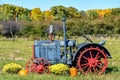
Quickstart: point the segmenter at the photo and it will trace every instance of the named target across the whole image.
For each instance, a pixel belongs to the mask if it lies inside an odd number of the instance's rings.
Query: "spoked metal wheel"
[[[34,59],[32,58],[31,58],[27,61],[26,65],[26,68],[27,72],[35,72],[35,67],[38,66],[34,63]]]
[[[101,73],[105,72],[105,71],[107,67],[108,62],[107,59],[105,52],[102,50],[100,50],[97,46],[96,48],[91,46],[92,47],[86,48],[85,49],[85,50],[81,52],[80,53],[79,57],[78,58],[77,65],[82,73],[84,74],[91,73],[101,74]]]
[[[41,73],[45,73],[43,72],[49,73],[49,68],[48,67],[50,66],[50,62],[49,64],[48,60],[41,58],[34,58],[36,59],[31,58],[31,60],[30,58],[26,64],[26,68],[28,72],[32,72]]]

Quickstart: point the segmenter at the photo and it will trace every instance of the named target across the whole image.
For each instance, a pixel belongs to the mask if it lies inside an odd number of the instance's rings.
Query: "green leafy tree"
[[[113,15],[120,16],[120,8],[113,8],[111,11],[112,16]]]
[[[66,7],[62,6],[54,6],[50,8],[51,11],[53,16],[55,16],[55,19],[60,19],[64,17],[65,16],[67,16],[67,12]]]
[[[23,17],[24,15],[24,19],[27,18],[26,20],[29,18],[30,10],[22,7],[12,5],[8,4],[4,4],[0,6],[0,12],[1,16],[0,14],[0,20],[9,21],[7,20],[12,20],[23,19],[22,17],[21,19],[21,15]],[[19,17],[20,17],[20,18],[19,19]]]
[[[78,12],[78,9],[77,9],[73,7],[69,7],[65,9],[67,9],[67,17],[71,18],[75,17],[77,12]]]
[[[94,20],[92,19],[97,19],[99,16],[96,11],[92,10],[89,10],[86,12],[87,14],[88,19]]]
[[[77,18],[84,18],[82,19],[86,18],[86,13],[83,11],[79,11],[77,12],[76,12],[74,17]]]

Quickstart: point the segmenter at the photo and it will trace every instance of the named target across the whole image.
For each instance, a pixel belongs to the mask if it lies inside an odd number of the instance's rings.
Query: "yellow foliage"
[[[100,10],[96,10],[96,11],[101,18],[103,18],[105,14],[110,13],[112,11],[109,9],[103,9],[105,10],[98,9]]]
[[[48,10],[46,11],[45,12],[45,20],[52,20],[54,17],[50,11]]]
[[[31,14],[31,18],[34,20],[41,20],[42,16],[42,12],[41,12],[40,8],[34,8],[33,10],[32,8]]]

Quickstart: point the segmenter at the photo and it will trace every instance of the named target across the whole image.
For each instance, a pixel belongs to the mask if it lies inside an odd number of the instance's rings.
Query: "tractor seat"
[[[76,44],[76,40],[67,40],[66,42],[66,46],[69,47],[74,47]],[[60,46],[63,47],[64,47],[65,43],[64,45],[64,41],[60,41]]]

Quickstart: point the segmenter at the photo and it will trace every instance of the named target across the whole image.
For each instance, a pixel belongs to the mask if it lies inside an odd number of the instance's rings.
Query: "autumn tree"
[[[44,12],[45,17],[45,21],[53,20],[54,18],[54,17],[51,12],[51,11],[48,10]]]
[[[19,20],[24,20],[29,21],[30,19],[30,10],[26,8],[19,7],[17,6],[15,10],[14,19],[16,20],[17,17],[18,19]]]
[[[106,17],[104,16],[112,11],[109,9],[105,9],[101,10],[103,9],[97,9],[99,10],[95,10],[98,14],[100,19]]]
[[[33,10],[32,8],[31,15],[31,19],[37,21],[43,20],[44,18],[43,14],[40,8],[34,8]]]

